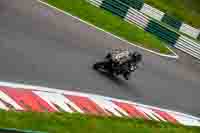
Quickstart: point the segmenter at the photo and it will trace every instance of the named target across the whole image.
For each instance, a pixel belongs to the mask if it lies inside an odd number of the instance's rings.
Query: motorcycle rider
[[[131,72],[131,71],[135,71],[137,69],[137,65],[142,59],[142,55],[138,52],[134,52],[132,53],[131,54],[131,58],[129,58],[123,65],[122,63],[121,69],[124,70],[124,74],[123,75],[126,80],[128,80],[130,76]]]
[[[123,73],[124,78],[127,80],[129,79],[131,71],[135,71],[137,68],[137,63],[139,63],[142,59],[142,55],[138,52],[133,52],[127,49],[115,49],[110,52],[112,53],[109,53],[106,57],[109,61],[110,62],[112,67],[111,72],[112,73],[114,72],[118,74],[121,73]]]

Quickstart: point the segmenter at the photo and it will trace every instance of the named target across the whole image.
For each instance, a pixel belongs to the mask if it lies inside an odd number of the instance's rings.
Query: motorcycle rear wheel
[[[124,73],[123,75],[124,79],[129,80],[131,75],[130,73]]]

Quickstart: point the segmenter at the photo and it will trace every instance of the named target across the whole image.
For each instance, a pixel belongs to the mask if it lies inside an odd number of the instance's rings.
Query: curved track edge
[[[90,23],[79,18],[78,17],[71,14],[58,8],[47,3],[43,1],[39,0],[36,0],[40,3],[44,5],[49,6],[49,7],[58,11],[66,15],[70,16],[75,19],[92,27],[103,32],[104,32],[109,35],[122,41],[129,44],[141,49],[157,55],[163,57],[174,59],[179,59],[179,56],[171,49],[167,46],[166,47],[171,51],[173,55],[169,55],[161,53],[156,52],[152,50],[139,46],[128,41],[124,39],[109,32]]]
[[[71,91],[61,90],[52,88],[15,83],[7,82],[0,82],[0,109],[7,110],[29,111],[46,112],[57,112],[62,111],[71,113],[78,112],[84,114],[91,114],[109,116],[125,117],[146,119],[147,120],[153,120],[163,122],[167,122],[175,124],[179,124],[187,126],[200,126],[200,118],[187,114],[170,110],[160,108],[152,106],[142,104],[130,101],[124,100],[93,94],[84,93]]]

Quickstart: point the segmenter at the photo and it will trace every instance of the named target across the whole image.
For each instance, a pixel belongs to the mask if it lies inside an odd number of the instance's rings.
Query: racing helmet
[[[136,51],[136,52],[133,53],[132,57],[136,62],[140,62],[142,59],[142,54],[140,54],[140,53]]]

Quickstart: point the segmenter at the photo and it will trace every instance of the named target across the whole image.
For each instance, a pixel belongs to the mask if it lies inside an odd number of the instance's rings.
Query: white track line
[[[152,108],[172,113],[179,115],[181,115],[195,120],[199,120],[200,122],[200,118],[193,116],[189,114],[184,113],[170,110],[156,107],[154,106],[146,105],[139,103],[126,100],[118,99],[110,97],[94,94],[92,94],[80,92],[73,91],[61,90],[57,88],[53,88],[38,86],[31,85],[18,83],[14,83],[10,82],[0,81],[0,86],[5,86],[13,88],[21,88],[30,90],[41,91],[54,93],[63,94],[69,94],[77,96],[82,96],[89,97],[91,96],[98,97],[109,100],[114,100],[123,102],[127,103],[134,104],[148,108]]]
[[[57,8],[56,7],[49,4],[40,0],[36,0],[39,2],[52,8],[62,13],[72,17],[75,19],[79,20],[79,21],[84,23],[99,30],[104,32],[109,35],[122,41],[129,44],[139,48],[146,51],[153,53],[160,56],[165,57],[176,59],[180,58],[179,57],[176,53],[167,46],[166,47],[175,55],[168,55],[156,52],[152,50],[147,49],[143,47],[136,45],[128,41],[113,34],[109,32],[94,25],[75,16],[74,16],[71,14],[67,12]]]

